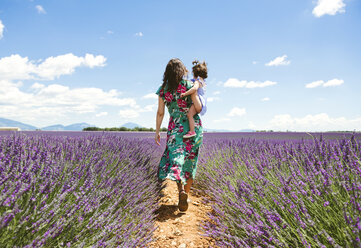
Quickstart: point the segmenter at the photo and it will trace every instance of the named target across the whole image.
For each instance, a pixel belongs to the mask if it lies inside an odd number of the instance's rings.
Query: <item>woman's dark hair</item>
[[[200,64],[198,60],[196,60],[191,63],[194,65],[192,69],[194,77],[203,77],[201,78],[206,79],[208,76],[208,71],[206,63],[204,61],[201,63]]]
[[[174,92],[177,88],[180,82],[183,78],[188,72],[186,68],[180,59],[176,58],[174,58],[169,61],[167,65],[164,73],[163,80],[162,88],[164,91],[165,86],[167,86],[167,91],[172,92]]]

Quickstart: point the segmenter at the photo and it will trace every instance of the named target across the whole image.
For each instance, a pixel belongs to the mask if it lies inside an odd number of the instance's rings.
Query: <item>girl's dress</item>
[[[207,99],[205,95],[206,89],[205,90],[206,86],[207,85],[203,84],[200,80],[199,82],[202,86],[203,87],[199,87],[197,92],[201,103],[202,105],[202,109],[200,113],[200,115],[204,115],[206,113],[207,109]],[[194,83],[195,81],[195,79],[190,80]]]
[[[158,175],[159,179],[169,179],[186,184],[186,180],[190,178],[194,179],[196,174],[199,150],[203,142],[203,130],[201,120],[198,114],[194,115],[196,137],[189,139],[183,139],[183,137],[189,130],[189,122],[187,117],[187,113],[192,104],[191,97],[189,96],[181,99],[180,95],[193,87],[192,83],[190,81],[182,80],[179,84],[178,88],[173,92],[168,92],[166,87],[164,90],[160,87],[156,93],[158,95],[163,99],[170,115],[167,136],[166,147],[159,164],[158,171]]]

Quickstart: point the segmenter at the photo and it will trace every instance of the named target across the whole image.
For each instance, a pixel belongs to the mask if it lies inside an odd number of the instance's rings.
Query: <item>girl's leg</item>
[[[196,111],[196,113],[200,113],[202,110],[202,104],[200,100],[197,92],[196,92],[191,95],[191,99]]]
[[[193,116],[197,113],[196,112],[194,104],[193,103],[189,110],[187,114],[187,115],[189,122],[189,128],[191,132],[194,132],[195,130],[195,124]]]
[[[194,133],[195,129],[194,115],[202,111],[202,105],[198,96],[198,94],[196,91],[195,93],[191,95],[192,103],[193,103],[187,114],[187,115],[189,122],[189,128],[192,133],[193,131]]]

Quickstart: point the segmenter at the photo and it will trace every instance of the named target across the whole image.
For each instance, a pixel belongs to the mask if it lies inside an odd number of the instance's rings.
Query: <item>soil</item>
[[[166,180],[166,186],[161,194],[163,195],[159,203],[159,208],[157,212],[156,224],[158,227],[154,234],[153,241],[149,247],[154,248],[161,248],[174,247],[178,248],[201,247],[216,247],[213,239],[203,236],[203,232],[201,227],[203,222],[207,221],[207,213],[211,211],[211,207],[205,204],[201,196],[192,190],[188,196],[188,200],[189,206],[187,212],[180,212],[178,209],[178,191],[176,183],[174,181]]]

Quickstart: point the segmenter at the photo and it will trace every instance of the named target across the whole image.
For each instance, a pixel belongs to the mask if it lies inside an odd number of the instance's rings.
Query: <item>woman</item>
[[[187,75],[188,71],[179,59],[172,59],[168,62],[163,78],[163,83],[156,93],[158,96],[158,109],[156,117],[156,129],[155,142],[160,146],[160,128],[164,115],[165,106],[167,106],[170,117],[168,127],[166,148],[161,159],[158,170],[158,177],[163,180],[168,178],[177,182],[179,193],[179,200],[178,207],[180,211],[185,211],[189,208],[187,200],[190,189],[196,174],[199,149],[203,141],[202,126],[201,121],[198,114],[194,116],[196,136],[190,139],[183,139],[183,135],[189,131],[189,122],[187,117],[187,113],[192,104],[190,97],[180,98],[181,94],[192,88],[192,83],[182,79]]]

